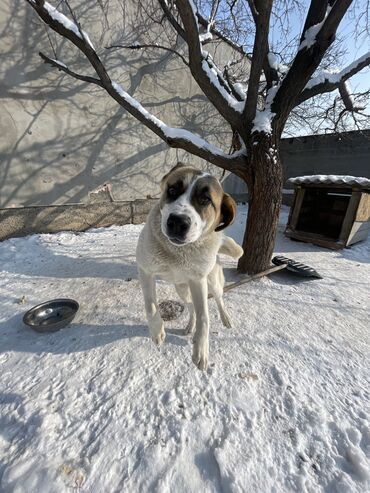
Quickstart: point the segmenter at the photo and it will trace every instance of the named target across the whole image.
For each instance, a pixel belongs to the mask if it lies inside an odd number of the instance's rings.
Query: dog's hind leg
[[[150,334],[154,342],[158,345],[162,344],[165,338],[164,324],[159,312],[156,296],[155,277],[139,268],[139,277],[144,297],[145,307]]]
[[[215,299],[220,315],[221,320],[223,325],[228,328],[231,328],[231,323],[230,318],[225,308],[223,300],[224,276],[222,266],[217,262],[208,277],[208,287],[209,291]]]
[[[182,284],[175,284],[176,290],[181,300],[186,304],[189,314],[189,320],[187,325],[185,329],[185,334],[192,334],[194,330],[196,321],[195,312],[194,307],[192,301],[190,289],[188,285],[184,283]]]

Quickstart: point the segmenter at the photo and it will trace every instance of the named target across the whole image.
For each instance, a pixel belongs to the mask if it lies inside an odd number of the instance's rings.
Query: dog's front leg
[[[164,324],[159,312],[156,297],[156,288],[155,279],[153,275],[147,273],[139,267],[139,277],[144,297],[145,307],[150,334],[154,342],[158,345],[162,344],[165,338]]]
[[[196,316],[196,329],[193,341],[193,354],[192,359],[199,369],[206,370],[208,365],[209,341],[208,337],[209,329],[208,299],[208,290],[207,279],[205,276],[203,279],[196,281],[189,281],[189,285],[191,292],[194,307]]]

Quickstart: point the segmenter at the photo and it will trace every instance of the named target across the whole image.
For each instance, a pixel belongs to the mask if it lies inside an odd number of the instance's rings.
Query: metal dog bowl
[[[34,330],[41,333],[54,332],[68,325],[74,318],[79,308],[77,301],[70,299],[54,299],[38,305],[26,312],[23,318],[23,322]]]

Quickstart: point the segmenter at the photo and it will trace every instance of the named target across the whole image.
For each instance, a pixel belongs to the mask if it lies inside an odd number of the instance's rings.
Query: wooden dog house
[[[292,178],[287,181],[295,187],[294,201],[291,208],[285,235],[293,239],[309,242],[325,247],[335,249],[340,249],[366,239],[370,231],[370,179],[348,176],[324,175],[315,175]]]

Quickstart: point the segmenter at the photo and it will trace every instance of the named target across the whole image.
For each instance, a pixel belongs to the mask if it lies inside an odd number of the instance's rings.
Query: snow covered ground
[[[70,232],[8,240],[0,244],[0,489],[1,493],[102,492],[184,492],[370,492],[370,241],[336,252],[286,239],[282,234],[287,217],[287,208],[283,209],[276,251],[316,268],[325,279],[305,281],[283,273],[241,287],[224,295],[234,322],[233,330],[225,330],[217,318],[214,301],[210,302],[211,325],[210,352],[211,365],[207,373],[198,371],[191,361],[191,341],[181,333],[186,317],[167,323],[168,333],[164,346],[158,350],[148,337],[142,299],[135,266],[135,246],[141,226],[114,227],[75,234]],[[27,308],[55,297],[72,297],[80,302],[80,310],[71,326],[54,334],[40,335],[22,325],[21,316]],[[226,231],[240,242],[246,215],[246,207],[240,207],[236,223]],[[159,299],[177,299],[173,287],[159,283]],[[237,278],[231,259],[225,258],[227,281]]]

